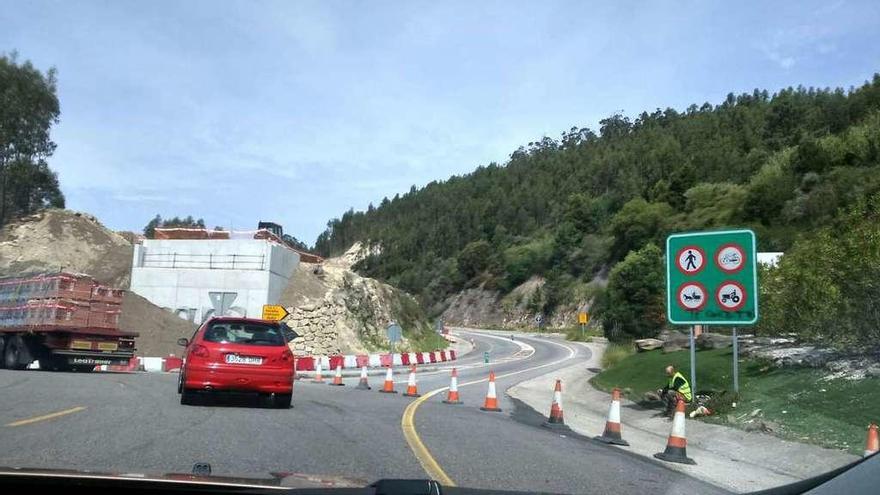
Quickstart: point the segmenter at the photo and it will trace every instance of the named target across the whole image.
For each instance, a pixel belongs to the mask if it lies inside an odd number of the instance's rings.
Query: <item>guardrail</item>
[[[174,253],[144,253],[142,267],[155,268],[185,268],[219,270],[266,270],[266,255],[222,254],[193,254],[172,252]]]

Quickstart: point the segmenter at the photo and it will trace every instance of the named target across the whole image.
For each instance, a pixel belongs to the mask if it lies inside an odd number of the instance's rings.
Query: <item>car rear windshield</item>
[[[209,342],[253,345],[268,346],[276,346],[285,345],[285,341],[280,329],[276,326],[254,323],[214,323],[209,326],[204,335],[204,340]]]

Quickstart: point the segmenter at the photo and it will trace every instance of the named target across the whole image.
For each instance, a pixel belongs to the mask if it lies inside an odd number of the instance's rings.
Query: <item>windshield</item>
[[[880,448],[880,0],[684,1],[578,0],[514,1],[116,0],[0,0],[0,466],[185,477],[194,470],[220,477],[270,477],[273,473],[359,486],[382,479],[435,480],[445,486],[518,492],[660,494],[745,493],[790,485],[852,464]]]
[[[226,323],[212,323],[205,331],[203,338],[206,342],[221,343],[275,346],[285,345],[286,342],[278,327],[268,325],[252,324]]]

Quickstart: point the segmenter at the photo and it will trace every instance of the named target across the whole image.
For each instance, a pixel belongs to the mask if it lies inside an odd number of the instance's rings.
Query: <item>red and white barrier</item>
[[[314,356],[296,356],[296,371],[314,371],[320,362],[322,369],[335,369],[336,365],[346,369],[358,369],[366,366],[372,368],[436,363],[456,360],[455,350],[416,353],[408,353],[357,355]],[[97,365],[94,371],[129,372],[139,371],[152,372],[178,372],[183,364],[183,359],[173,355],[165,357],[133,357],[127,365]]]

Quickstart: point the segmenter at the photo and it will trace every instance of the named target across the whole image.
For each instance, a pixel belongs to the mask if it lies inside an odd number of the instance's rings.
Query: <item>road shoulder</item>
[[[856,460],[857,457],[843,452],[784,440],[765,434],[747,432],[723,426],[687,420],[688,455],[698,463],[693,466],[669,463],[662,465],[735,492],[745,492],[775,487],[814,476]],[[506,393],[543,414],[549,411],[555,379],[562,378],[564,386],[563,404],[566,424],[579,434],[590,437],[601,434],[604,428],[610,403],[610,395],[592,387],[588,382],[600,365],[604,344],[581,344],[593,351],[590,360],[518,384],[508,389]],[[670,429],[669,420],[655,416],[657,411],[644,409],[624,398],[621,405],[622,435],[632,446],[619,448],[653,459],[653,454],[664,450]]]

